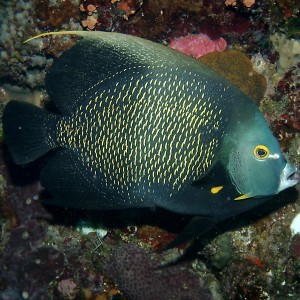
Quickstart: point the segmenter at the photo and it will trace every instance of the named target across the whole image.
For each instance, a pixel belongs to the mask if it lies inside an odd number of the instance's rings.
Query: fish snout
[[[280,182],[279,186],[278,191],[279,192],[295,185],[299,182],[300,178],[300,175],[296,167],[290,163],[288,161],[281,173],[280,178]]]

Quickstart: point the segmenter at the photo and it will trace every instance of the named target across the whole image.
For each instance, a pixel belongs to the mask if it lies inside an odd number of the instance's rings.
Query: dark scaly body
[[[226,122],[221,115],[225,113],[229,114],[229,101],[221,102],[213,93],[221,93],[217,90],[229,88],[219,85],[208,88],[206,83],[196,74],[183,73],[180,77],[175,70],[161,67],[161,70],[150,70],[146,73],[137,70],[133,76],[127,77],[125,73],[119,75],[119,81],[108,77],[107,82],[112,82],[116,85],[104,89],[96,83],[88,92],[93,98],[83,102],[71,116],[62,118],[57,124],[57,143],[78,153],[78,156],[87,172],[99,179],[99,184],[105,193],[119,194],[133,202],[145,201],[144,197],[155,196],[157,187],[170,197],[204,175],[211,166],[220,144],[220,138],[224,133]],[[210,93],[212,97],[205,97],[205,93]]]
[[[270,196],[298,183],[299,177],[295,168],[285,160],[280,151],[280,147],[255,104],[235,86],[200,62],[168,48],[142,39],[115,33],[95,32],[75,32],[84,38],[58,59],[46,77],[46,89],[61,114],[54,115],[33,106],[12,101],[6,106],[3,119],[4,131],[8,146],[15,162],[21,165],[30,162],[57,147],[57,152],[42,170],[41,183],[55,196],[50,202],[62,205],[91,209],[119,209],[133,207],[161,207],[180,213],[206,217],[192,223],[182,241],[195,235],[195,230],[202,233],[218,222],[246,211],[268,200],[259,196]],[[242,201],[234,200],[257,197]]]

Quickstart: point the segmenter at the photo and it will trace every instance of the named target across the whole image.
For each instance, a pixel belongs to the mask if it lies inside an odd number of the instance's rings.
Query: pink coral
[[[171,48],[183,53],[190,55],[197,59],[202,56],[209,53],[217,51],[222,52],[227,48],[227,43],[222,37],[216,40],[212,40],[205,34],[199,34],[197,35],[191,35],[184,37],[172,40],[169,45]]]
[[[90,3],[87,7],[88,14],[91,15],[95,12],[97,12],[97,10],[96,6],[95,6],[91,4]]]
[[[253,5],[255,4],[255,0],[242,0],[243,5],[247,8],[249,8]],[[237,5],[237,1],[235,0],[226,0],[225,3],[226,6],[235,6]]]
[[[70,279],[64,279],[59,282],[57,288],[60,293],[64,299],[75,299],[78,293],[79,289],[77,285],[73,280],[69,278]]]
[[[87,18],[87,19],[82,21],[82,25],[83,27],[87,27],[89,29],[87,30],[92,30],[94,29],[96,24],[98,23],[97,19],[92,16],[89,15]]]
[[[226,6],[236,6],[237,4],[236,0],[226,0],[225,3]]]

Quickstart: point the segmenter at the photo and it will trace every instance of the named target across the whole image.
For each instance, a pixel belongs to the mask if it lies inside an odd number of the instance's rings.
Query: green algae
[[[295,136],[292,140],[289,147],[290,158],[291,162],[295,164],[296,166],[300,166],[300,134],[298,133],[297,132]]]
[[[278,101],[267,99],[263,99],[260,104],[260,109],[263,114],[271,115],[274,116],[279,119],[282,114],[286,112],[286,109],[288,105],[288,100],[287,98],[285,99],[280,100],[282,101]]]
[[[287,33],[291,38],[295,38],[299,37],[300,33],[300,20],[299,16],[294,16],[296,17],[293,17],[288,20],[286,25]]]

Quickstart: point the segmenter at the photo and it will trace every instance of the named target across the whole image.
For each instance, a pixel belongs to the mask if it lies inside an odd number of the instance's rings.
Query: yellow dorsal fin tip
[[[39,34],[28,39],[23,42],[24,43],[26,43],[38,38],[45,37],[45,36],[58,35],[70,34],[81,35],[82,33],[82,31],[58,31],[56,32],[47,32]]]

